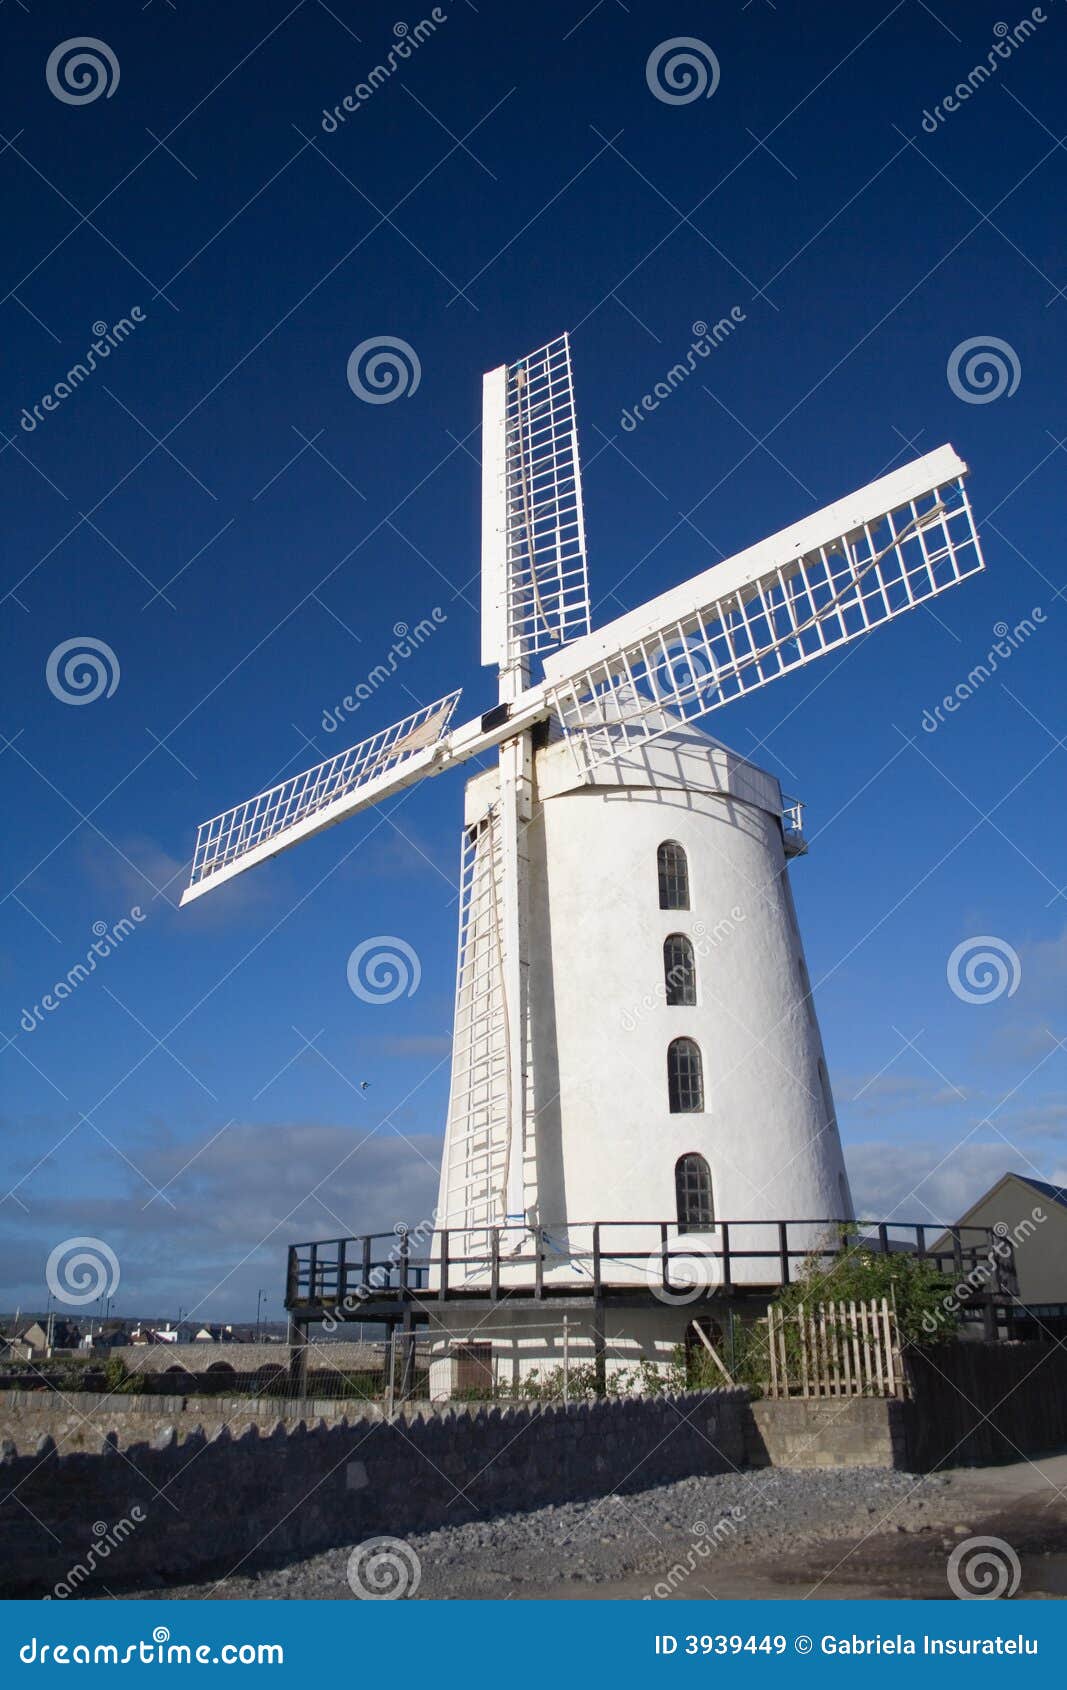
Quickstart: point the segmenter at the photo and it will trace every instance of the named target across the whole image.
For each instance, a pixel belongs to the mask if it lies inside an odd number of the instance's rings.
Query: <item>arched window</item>
[[[664,971],[666,994],[666,1005],[671,1006],[692,1006],[696,1004],[696,973],[693,947],[687,936],[676,933],[668,936],[664,944]]]
[[[687,858],[683,847],[675,841],[666,841],[660,844],[657,854],[660,908],[670,910],[688,910],[690,906],[690,896]]]
[[[696,1153],[688,1153],[679,1158],[675,1167],[675,1182],[678,1228],[680,1232],[706,1231],[714,1228],[714,1209],[710,1169],[704,1157]]]
[[[693,1040],[681,1037],[671,1042],[668,1048],[668,1072],[669,1106],[671,1112],[701,1112],[704,1108],[701,1050]]]

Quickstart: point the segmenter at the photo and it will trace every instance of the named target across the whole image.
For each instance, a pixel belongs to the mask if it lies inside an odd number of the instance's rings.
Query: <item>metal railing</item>
[[[519,1296],[548,1300],[648,1290],[671,1298],[686,1294],[700,1278],[708,1295],[782,1287],[796,1279],[795,1265],[813,1258],[825,1264],[857,1246],[881,1253],[901,1252],[930,1262],[957,1281],[976,1273],[980,1287],[996,1295],[1011,1295],[1013,1268],[1010,1247],[990,1227],[936,1227],[927,1223],[861,1222],[824,1219],[718,1221],[709,1232],[692,1232],[662,1220],[572,1223],[565,1239],[547,1229],[519,1225],[437,1230],[427,1254],[415,1254],[406,1231],[313,1241],[290,1246],[285,1303],[291,1313],[331,1316],[338,1321],[385,1318],[405,1304],[422,1306],[462,1299],[498,1301]]]
[[[804,802],[794,797],[783,794],[781,822],[787,854],[796,855],[806,852],[807,846],[803,828]]]

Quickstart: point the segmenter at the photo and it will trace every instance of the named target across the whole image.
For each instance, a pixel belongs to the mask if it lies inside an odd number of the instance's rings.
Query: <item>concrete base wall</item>
[[[751,1466],[778,1466],[797,1469],[855,1467],[908,1468],[910,1404],[897,1400],[853,1398],[840,1400],[763,1400],[752,1403],[746,1456]]]

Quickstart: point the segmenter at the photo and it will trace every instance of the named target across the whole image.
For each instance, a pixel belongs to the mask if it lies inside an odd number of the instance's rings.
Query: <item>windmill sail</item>
[[[198,830],[190,883],[180,902],[185,904],[240,872],[406,786],[426,773],[437,755],[460,695],[459,689],[316,766],[286,780],[202,824]]]
[[[482,563],[482,663],[508,670],[589,633],[590,617],[584,519],[569,339],[566,334],[532,354],[485,376],[483,398]]]
[[[963,481],[968,466],[946,445],[727,560],[607,626],[545,663],[546,691],[588,773],[688,720],[696,719],[928,601],[985,567]]]

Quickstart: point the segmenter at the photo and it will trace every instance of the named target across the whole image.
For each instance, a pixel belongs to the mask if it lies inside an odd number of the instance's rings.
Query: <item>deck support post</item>
[[[603,1301],[598,1298],[595,1303],[593,1315],[594,1365],[594,1381],[597,1398],[606,1397],[606,1357],[605,1312]]]
[[[407,1309],[404,1314],[402,1326],[403,1357],[401,1375],[400,1400],[404,1403],[410,1400],[414,1393],[415,1357],[415,1337],[411,1310]]]
[[[290,1316],[288,1338],[290,1349],[289,1378],[290,1395],[302,1398],[307,1397],[308,1375],[308,1335],[306,1325]]]

